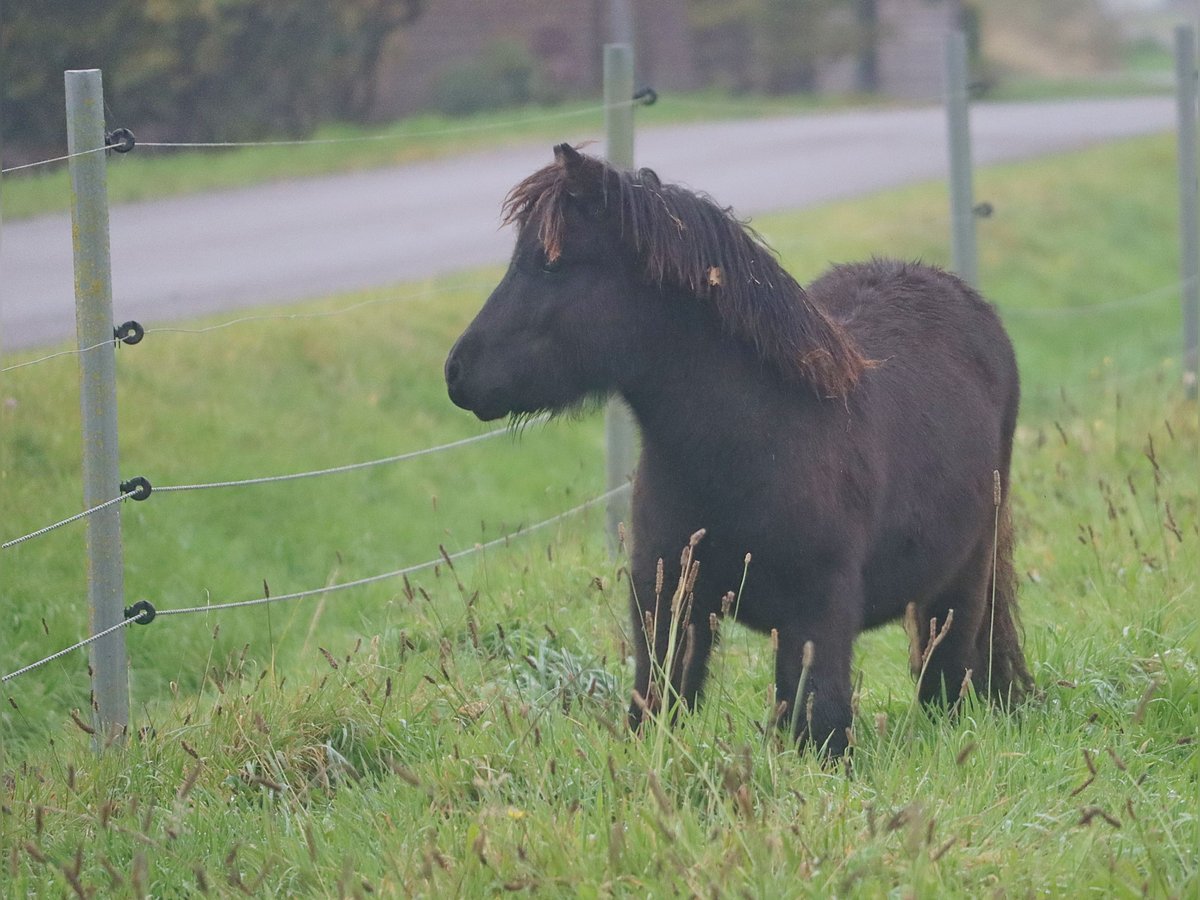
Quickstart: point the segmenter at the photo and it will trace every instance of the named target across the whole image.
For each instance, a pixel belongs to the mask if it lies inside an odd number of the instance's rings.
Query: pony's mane
[[[786,377],[797,377],[811,382],[823,396],[846,396],[869,364],[845,330],[817,307],[754,230],[706,195],[661,182],[652,171],[625,172],[562,145],[556,149],[556,162],[532,174],[509,192],[503,208],[504,223],[534,230],[549,260],[556,260],[562,251],[567,204],[576,202],[619,229],[621,241],[638,259],[645,278],[653,284],[679,289],[709,304],[728,333],[751,344],[761,359]]]

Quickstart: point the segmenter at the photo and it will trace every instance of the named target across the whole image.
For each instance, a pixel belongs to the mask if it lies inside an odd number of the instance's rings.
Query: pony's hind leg
[[[985,596],[986,608],[985,619],[976,636],[976,654],[984,668],[975,679],[976,688],[1001,705],[1018,701],[1033,688],[1033,682],[1026,665],[1017,618],[1017,581],[1012,562],[1012,529],[1008,503],[1001,510],[994,554],[994,564],[989,570],[989,580]]]
[[[980,690],[985,674],[980,666],[987,663],[979,657],[979,636],[981,628],[986,629],[987,594],[990,581],[991,548],[980,545],[956,579],[930,602],[916,607],[915,647],[910,648],[910,660],[914,675],[918,680],[918,695],[922,703],[952,705],[958,700],[969,681]]]
[[[999,532],[987,534],[953,584],[922,609],[918,626],[920,658],[913,659],[920,682],[919,695],[923,703],[956,702],[969,681],[977,693],[1000,703],[1019,699],[1032,684],[1023,656],[1016,619],[1016,582],[1013,572],[1011,535],[1006,508],[1002,510]],[[936,617],[939,633],[930,633],[930,619]],[[954,615],[947,630],[946,623],[951,609]]]

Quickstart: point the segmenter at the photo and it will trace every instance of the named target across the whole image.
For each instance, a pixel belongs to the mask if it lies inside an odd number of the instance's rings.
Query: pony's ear
[[[582,204],[585,210],[592,214],[603,209],[605,168],[601,161],[583,154],[570,144],[564,143],[556,146],[554,152],[557,163],[565,173],[564,183],[567,194],[574,200]]]
[[[561,166],[569,173],[576,172],[581,169],[584,161],[583,155],[575,148],[568,143],[562,143],[554,146],[554,155],[557,162]]]
[[[641,168],[637,174],[637,180],[642,185],[656,190],[661,189],[662,185],[661,181],[655,171],[649,168]]]

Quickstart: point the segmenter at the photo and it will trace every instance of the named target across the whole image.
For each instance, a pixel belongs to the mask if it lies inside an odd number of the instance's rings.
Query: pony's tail
[[[996,535],[995,563],[987,600],[988,610],[977,640],[977,657],[985,668],[982,678],[975,679],[992,701],[1002,704],[1015,703],[1033,690],[1034,682],[1027,668],[1022,646],[1017,604],[1017,580],[1013,565],[1013,531],[1008,500],[1006,496],[999,510]]]

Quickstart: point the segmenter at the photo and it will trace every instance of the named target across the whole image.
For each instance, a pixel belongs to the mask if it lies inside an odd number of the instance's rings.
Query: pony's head
[[[818,309],[752,230],[706,196],[661,182],[652,171],[622,172],[563,143],[554,148],[555,161],[514,187],[504,203],[504,221],[518,226],[517,242],[507,273],[450,353],[444,369],[451,400],[484,419],[563,409],[618,388],[639,376],[640,361],[648,354],[668,352],[671,324],[687,317],[704,320],[728,339],[749,348],[782,378],[809,382],[821,396],[842,396],[852,388],[865,364],[847,335]]]

